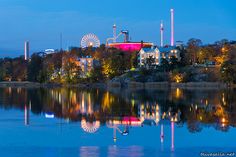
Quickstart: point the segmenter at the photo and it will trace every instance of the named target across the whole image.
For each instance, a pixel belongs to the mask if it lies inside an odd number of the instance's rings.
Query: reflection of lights
[[[161,139],[161,143],[165,142],[164,141],[164,127],[162,123],[161,128],[161,133],[160,137]]]
[[[178,118],[176,116],[174,119],[174,122],[177,122],[178,120]]]
[[[29,124],[29,119],[30,115],[29,110],[29,106],[28,108],[26,104],[25,107],[25,112],[24,116],[25,120],[25,125],[28,126]]]
[[[87,123],[85,119],[82,119],[81,122],[81,126],[84,131],[88,133],[93,133],[97,132],[97,131],[100,127],[100,121],[96,121],[92,123],[88,122]]]
[[[228,121],[224,116],[221,120],[222,125],[221,123],[222,127],[225,127],[228,123]]]
[[[200,121],[204,120],[203,119],[202,116],[199,117]]]
[[[222,97],[222,101],[224,106],[226,106],[225,95],[223,92]]]
[[[177,88],[176,91],[176,98],[180,98],[181,92],[179,88]]]
[[[113,138],[115,144],[117,140],[116,135],[116,128],[114,126],[113,131]]]
[[[174,151],[174,122],[171,122],[171,151]]]
[[[55,117],[53,113],[45,113],[45,118],[54,118]]]
[[[150,123],[155,123],[155,125],[159,125],[158,124],[160,120],[160,117],[159,108],[158,104],[154,105],[146,105],[142,104],[140,107],[140,114],[139,116],[141,123],[144,123],[145,120],[152,122]]]

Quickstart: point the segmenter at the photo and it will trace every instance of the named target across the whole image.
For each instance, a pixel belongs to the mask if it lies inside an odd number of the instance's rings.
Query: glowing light
[[[225,123],[226,121],[226,119],[224,118],[222,118],[222,123]]]
[[[45,118],[54,118],[55,117],[53,113],[45,113]]]

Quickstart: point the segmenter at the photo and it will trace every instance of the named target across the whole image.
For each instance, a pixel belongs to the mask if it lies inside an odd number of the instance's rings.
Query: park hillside
[[[97,48],[89,47],[85,49],[74,47],[71,48],[67,51],[63,50],[50,54],[46,54],[42,52],[33,53],[28,61],[22,56],[15,58],[4,58],[0,59],[0,81],[26,81],[44,83],[69,84],[92,83],[104,83],[110,81],[116,81],[118,80],[140,82],[175,82],[179,83],[188,82],[221,82],[229,84],[236,83],[236,42],[225,40],[218,41],[213,44],[204,45],[201,40],[192,38],[188,41],[186,45],[177,47],[180,53],[180,58],[178,59],[173,56],[168,59],[163,58],[160,64],[156,65],[154,58],[150,57],[146,59],[142,66],[140,64],[140,52],[123,52],[114,48],[107,48],[104,44]],[[82,62],[86,62],[86,67]]]

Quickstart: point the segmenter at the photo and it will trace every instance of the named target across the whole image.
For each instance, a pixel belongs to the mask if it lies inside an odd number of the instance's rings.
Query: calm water
[[[133,91],[127,90],[104,90],[92,89],[88,90],[59,88],[49,89],[0,88],[0,156],[48,157],[102,157],[106,156],[113,157],[137,157],[148,156],[166,157],[199,156],[203,153],[232,153],[228,156],[236,156],[236,114],[236,91],[230,90],[183,90],[179,89],[165,90],[154,90],[150,91],[140,90]]]

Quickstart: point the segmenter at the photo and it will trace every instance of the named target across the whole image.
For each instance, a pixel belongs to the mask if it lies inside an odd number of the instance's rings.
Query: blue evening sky
[[[23,54],[24,44],[25,39],[30,41],[31,53],[35,51],[41,51],[48,48],[58,49],[60,46],[60,33],[63,33],[63,48],[65,49],[71,46],[79,46],[83,35],[91,32],[97,35],[103,44],[107,40],[105,39],[112,36],[112,27],[113,23],[117,24],[118,30],[125,29],[129,29],[132,41],[149,41],[159,45],[160,41],[160,34],[159,29],[160,21],[163,20],[165,25],[165,43],[168,44],[170,36],[170,9],[175,8],[175,39],[185,41],[192,37],[199,38],[205,43],[210,43],[225,38],[235,41],[236,35],[236,0],[0,0],[0,57],[5,56],[17,56]]]

